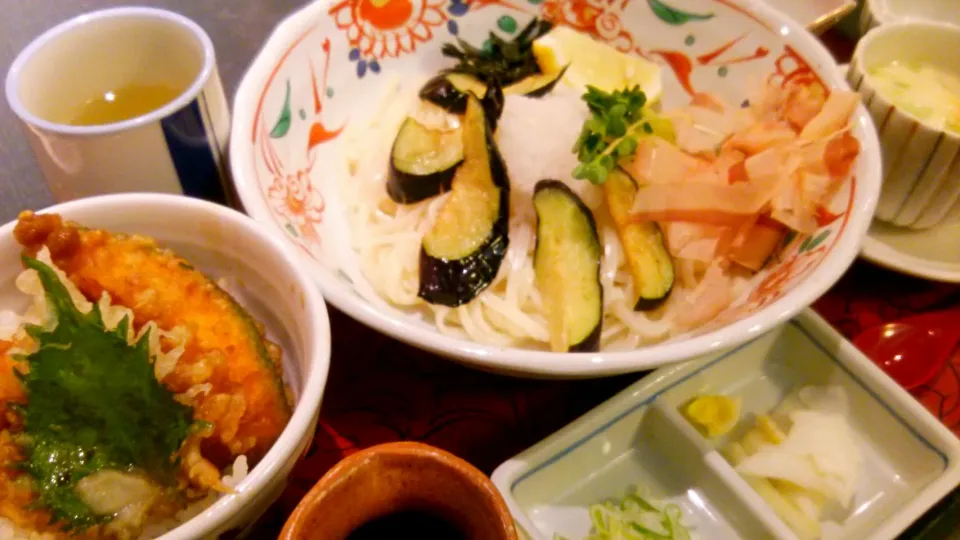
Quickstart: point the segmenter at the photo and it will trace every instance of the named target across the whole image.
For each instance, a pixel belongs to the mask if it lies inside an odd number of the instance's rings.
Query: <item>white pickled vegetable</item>
[[[822,391],[818,393],[800,391],[799,401],[815,404],[821,410],[805,409],[795,409],[788,414],[791,426],[784,441],[778,445],[764,445],[737,466],[737,471],[744,475],[788,481],[845,507],[849,506],[854,494],[859,476],[861,456],[851,428],[843,416],[833,411],[845,409],[845,396],[838,398],[838,393],[831,391]]]

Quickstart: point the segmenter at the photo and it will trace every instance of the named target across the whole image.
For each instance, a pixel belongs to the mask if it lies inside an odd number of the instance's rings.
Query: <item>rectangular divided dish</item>
[[[808,309],[793,321],[736,349],[656,371],[568,426],[500,466],[492,476],[520,526],[531,539],[551,540],[556,533],[570,540],[586,538],[591,526],[587,510],[590,504],[621,498],[635,485],[657,500],[679,505],[695,539],[762,538],[794,539],[798,537],[717,450],[729,437],[737,438],[754,424],[755,415],[770,412],[790,391],[805,385],[835,385],[843,388],[850,404],[847,419],[862,457],[854,500],[846,514],[821,522],[822,539],[880,539],[893,538],[960,483],[960,441],[815,313]],[[741,415],[730,435],[708,440],[680,413],[680,407],[702,393],[741,398]]]

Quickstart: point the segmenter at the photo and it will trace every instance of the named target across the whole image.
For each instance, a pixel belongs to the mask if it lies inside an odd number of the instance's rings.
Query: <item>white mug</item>
[[[100,194],[122,192],[155,192],[178,193],[223,203],[233,202],[225,154],[228,143],[230,115],[209,36],[194,21],[170,11],[139,7],[122,7],[84,14],[52,28],[35,39],[15,58],[6,78],[6,96],[11,108],[24,123],[26,133],[55,200],[64,201]],[[92,96],[103,96],[110,101],[112,89],[132,82],[185,89],[172,101],[141,116],[102,125],[73,125],[63,122],[64,115],[81,108]]]

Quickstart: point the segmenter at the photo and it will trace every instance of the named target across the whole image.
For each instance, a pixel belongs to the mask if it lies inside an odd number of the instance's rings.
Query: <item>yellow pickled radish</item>
[[[765,441],[771,444],[778,445],[782,443],[786,439],[786,435],[780,427],[779,424],[770,417],[766,415],[761,415],[757,417],[757,425],[756,429],[762,434]]]
[[[719,395],[707,395],[698,397],[689,403],[685,409],[684,413],[689,420],[710,438],[722,436],[730,431],[739,420],[740,412],[740,399]]]

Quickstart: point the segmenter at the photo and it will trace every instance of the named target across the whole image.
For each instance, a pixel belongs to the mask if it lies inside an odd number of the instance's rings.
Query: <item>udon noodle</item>
[[[549,347],[549,332],[534,274],[533,260],[536,226],[529,190],[513,184],[512,167],[527,166],[504,154],[511,181],[511,194],[508,251],[495,279],[474,301],[454,308],[429,303],[418,297],[420,248],[422,240],[449,194],[442,195],[413,204],[399,205],[390,200],[385,191],[388,159],[392,142],[404,118],[417,105],[416,85],[402,87],[395,78],[387,86],[369,121],[351,124],[345,139],[348,174],[342,186],[343,198],[351,230],[352,245],[359,255],[362,272],[377,293],[396,306],[421,313],[445,335],[464,337],[479,343],[501,346]],[[705,265],[689,264],[678,269],[678,286],[664,306],[651,312],[634,311],[631,302],[633,285],[616,231],[592,190],[597,188],[584,181],[573,180],[568,172],[560,180],[580,192],[586,204],[594,210],[603,251],[601,266],[604,312],[601,346],[602,350],[624,350],[664,340],[682,330],[674,322],[677,300],[692,291],[683,289],[684,273],[688,276],[687,282],[705,270]],[[570,92],[573,107],[582,106],[576,93],[564,88],[554,92]],[[552,158],[563,163],[567,155]]]

